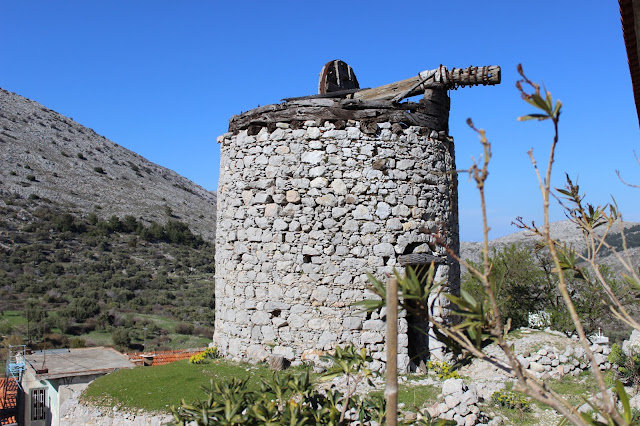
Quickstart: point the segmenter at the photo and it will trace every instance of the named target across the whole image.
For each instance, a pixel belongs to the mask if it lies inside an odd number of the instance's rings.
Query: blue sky
[[[461,1],[435,2],[331,1],[321,2],[281,1],[56,1],[2,0],[0,34],[0,87],[42,103],[159,164],[172,169],[208,189],[216,190],[220,160],[216,137],[226,132],[230,116],[287,97],[316,94],[318,73],[325,62],[341,58],[353,67],[362,87],[372,87],[404,79],[442,64],[449,67],[500,65],[504,73],[501,86],[466,88],[451,93],[450,133],[455,139],[458,168],[466,169],[482,152],[476,136],[464,123],[471,116],[477,126],[486,129],[494,151],[487,196],[492,238],[516,231],[510,224],[517,216],[541,221],[541,204],[535,176],[526,153],[532,147],[540,163],[545,163],[552,134],[548,123],[518,123],[515,118],[531,111],[514,89],[517,63],[522,63],[531,79],[543,80],[549,90],[564,103],[554,185],[562,185],[565,171],[578,180],[588,199],[596,204],[607,203],[613,193],[628,221],[640,221],[640,190],[625,187],[614,174],[618,168],[628,180],[640,184],[640,169],[633,156],[638,147],[638,127],[617,1],[589,0],[578,2],[548,1]],[[461,240],[479,240],[482,235],[477,192],[464,174],[460,176],[459,200]],[[564,219],[560,209],[553,208],[552,219]]]

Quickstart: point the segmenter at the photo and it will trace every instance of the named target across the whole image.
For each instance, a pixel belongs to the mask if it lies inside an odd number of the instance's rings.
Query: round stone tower
[[[437,235],[452,249],[458,250],[457,195],[452,139],[426,128],[392,121],[392,113],[381,122],[357,120],[318,120],[314,114],[313,120],[277,121],[272,125],[251,121],[249,127],[225,134],[221,139],[221,169],[218,196],[218,219],[216,253],[216,327],[214,342],[223,354],[265,359],[270,353],[281,354],[291,361],[308,358],[347,342],[368,348],[376,360],[383,359],[385,322],[378,312],[368,317],[351,303],[374,296],[368,290],[367,271],[382,279],[399,266],[398,256],[418,253],[429,254],[439,260],[436,278],[455,292],[459,286],[459,270],[436,240]],[[407,318],[399,322],[399,367],[406,368],[409,363],[409,347],[421,342],[411,342]]]
[[[447,79],[452,77],[442,66],[439,70],[420,73],[416,81],[403,81],[410,90],[398,89],[397,85],[361,91],[354,89],[330,94],[299,98],[249,111],[230,120],[230,131],[218,138],[221,148],[216,250],[216,313],[214,342],[222,354],[236,358],[263,359],[278,353],[291,361],[312,360],[341,343],[367,348],[374,359],[373,368],[384,368],[385,319],[384,310],[367,315],[352,303],[375,296],[370,290],[366,272],[384,281],[395,270],[411,264],[436,264],[435,280],[451,294],[459,292],[459,267],[442,245],[459,251],[457,199],[457,181],[453,141],[448,134],[449,101]],[[398,320],[398,366],[402,371],[429,357],[442,358],[442,345],[431,336],[428,324],[405,315]],[[446,298],[439,297],[432,321],[447,320]],[[425,95],[418,103],[397,101],[417,88]],[[419,88],[430,77],[436,84]]]

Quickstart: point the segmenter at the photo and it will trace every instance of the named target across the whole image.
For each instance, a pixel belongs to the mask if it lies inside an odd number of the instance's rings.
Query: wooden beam
[[[229,124],[229,131],[234,132],[245,129],[251,126],[268,126],[280,122],[287,122],[313,120],[325,121],[348,120],[381,122],[402,123],[407,126],[418,126],[439,132],[448,130],[448,107],[435,103],[415,103],[409,102],[399,103],[377,100],[371,101],[343,99],[314,98],[316,99],[303,99],[286,103],[263,106],[231,118]]]
[[[453,68],[449,70],[445,67],[441,66],[435,70],[426,70],[421,72],[415,77],[385,85],[359,91],[353,94],[353,99],[372,100],[391,100],[398,102],[406,98],[422,94],[426,89],[434,87],[451,88],[479,85],[495,85],[500,83],[501,79],[501,70],[499,66],[469,67],[463,69],[459,68]]]
[[[415,254],[410,254],[398,256],[398,261],[401,266],[418,265],[424,265],[434,263],[438,264],[445,263],[445,259],[430,254],[422,253],[413,253]]]

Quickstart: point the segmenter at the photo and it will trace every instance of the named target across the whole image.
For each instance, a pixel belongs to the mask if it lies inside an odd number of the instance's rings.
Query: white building
[[[74,349],[60,349],[40,351],[25,355],[25,367],[21,381],[22,392],[19,398],[18,407],[18,421],[20,425],[47,426],[55,426],[60,424],[60,406],[76,392],[82,391],[96,378],[122,368],[131,368],[135,366],[125,355],[111,348],[99,347]]]

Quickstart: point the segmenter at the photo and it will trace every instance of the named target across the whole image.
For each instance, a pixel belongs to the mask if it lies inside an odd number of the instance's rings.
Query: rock
[[[443,382],[442,393],[444,395],[461,394],[465,391],[465,387],[462,379],[451,378],[446,380]]]
[[[628,357],[632,352],[640,352],[640,331],[634,329],[631,334],[628,340],[624,340],[622,346],[623,351]]]
[[[528,369],[530,366],[530,362],[528,359],[521,355],[518,355],[517,358],[520,363],[524,369]]]
[[[449,409],[452,409],[461,403],[457,393],[453,395],[446,395],[445,398],[445,403]]]
[[[320,137],[322,133],[318,127],[311,127],[307,128],[307,137],[310,139],[317,139]]]
[[[374,218],[373,217],[371,213],[367,207],[363,205],[358,205],[354,211],[353,210],[353,215],[354,219],[365,220],[371,220]]]
[[[342,179],[334,179],[330,185],[336,195],[346,195],[347,193],[347,187],[345,183]]]
[[[474,391],[470,389],[466,391],[460,396],[460,399],[461,403],[465,405],[470,406],[477,404],[479,400],[478,396],[475,391]]]
[[[594,353],[594,358],[597,364],[600,365],[605,364],[607,361],[607,357],[601,353]]]
[[[530,369],[533,371],[541,373],[545,371],[545,369],[543,365],[537,362],[530,362],[529,370]]]
[[[376,245],[373,247],[373,251],[376,256],[384,256],[388,257],[395,256],[395,250],[392,244],[388,243],[383,243]]]
[[[322,177],[317,177],[310,182],[310,187],[313,188],[324,188],[328,185],[328,181],[326,178]]]
[[[478,420],[478,418],[476,414],[472,413],[465,418],[465,426],[472,426],[476,424]]]
[[[316,198],[315,200],[318,205],[327,206],[336,206],[338,202],[338,200],[336,196],[332,194],[326,194],[326,195]]]
[[[288,190],[286,193],[286,198],[287,202],[292,203],[299,203],[301,198],[297,190]]]
[[[309,151],[302,154],[301,159],[302,163],[318,164],[322,162],[325,154],[323,151],[315,150],[313,151]]]

